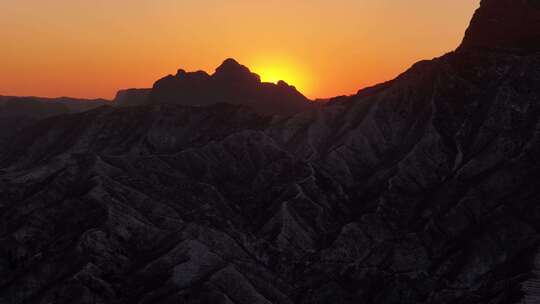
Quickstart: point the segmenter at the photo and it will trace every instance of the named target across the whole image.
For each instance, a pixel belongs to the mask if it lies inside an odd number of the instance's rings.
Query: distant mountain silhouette
[[[142,88],[144,89],[130,89],[122,90],[118,91],[113,101],[113,104],[118,107],[137,106],[148,104],[148,98],[152,89]]]
[[[66,105],[71,113],[88,110],[103,105],[112,105],[118,107],[128,107],[155,104],[173,104],[195,106],[206,106],[220,103],[244,105],[249,107],[259,114],[272,115],[291,115],[315,107],[320,104],[311,101],[303,95],[294,87],[281,80],[277,84],[261,82],[260,77],[233,59],[226,59],[216,70],[214,74],[210,75],[203,71],[189,72],[180,69],[175,76],[169,75],[157,81],[152,88],[135,88],[118,91],[112,103],[103,99],[89,100],[70,98],[53,98],[26,97],[20,101],[28,100],[30,98],[37,101],[53,103]],[[21,97],[0,96],[0,105],[9,100]]]
[[[239,104],[249,106],[258,113],[287,115],[297,113],[307,109],[312,105],[311,101],[304,96],[293,87],[282,81],[275,84],[261,82],[260,77],[233,59],[227,59],[216,70],[214,74],[210,75],[203,71],[191,72],[179,70],[175,76],[170,75],[157,81],[154,85],[150,94],[150,102],[154,104],[207,105],[221,103]]]
[[[25,107],[31,108],[31,104],[38,106],[43,106],[50,105],[55,108],[58,104],[63,105],[67,108],[69,112],[75,113],[92,109],[102,106],[107,105],[111,105],[110,100],[100,98],[96,99],[87,99],[67,97],[63,97],[51,98],[47,97],[23,96],[4,96],[0,95],[0,105],[1,105],[7,102],[16,102],[20,101],[26,103]]]

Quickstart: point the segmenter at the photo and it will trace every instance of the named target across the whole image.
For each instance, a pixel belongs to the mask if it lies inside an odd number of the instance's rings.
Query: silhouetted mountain
[[[203,71],[193,72],[186,72],[180,69],[175,76],[170,75],[156,82],[150,95],[150,102],[160,104],[207,105],[221,103],[239,104],[249,106],[258,113],[288,115],[300,112],[311,107],[312,103],[294,88],[282,81],[277,84],[261,82],[259,76],[253,73],[246,67],[240,64],[233,59],[227,59],[218,67],[212,76]]]
[[[120,90],[116,95],[113,101],[114,106],[122,107],[131,106],[139,106],[149,104],[149,96],[152,89],[128,89],[126,90]]]
[[[153,91],[155,104],[136,107],[103,107],[82,113],[54,116],[27,127],[0,149],[0,303],[312,303],[389,303],[393,304],[442,303],[488,304],[539,303],[538,293],[540,264],[540,54],[499,47],[466,47],[432,60],[419,62],[394,80],[358,91],[357,95],[332,98],[324,105],[287,117],[258,115],[244,105],[216,104],[205,107],[168,104],[162,98],[174,97],[171,101],[214,96],[202,90],[210,83],[224,94],[248,94],[258,78],[233,62],[227,62],[213,75],[180,72],[157,83]],[[510,3],[505,0],[484,1],[471,27],[490,25],[495,15],[482,12],[492,5]],[[516,0],[500,14],[516,14],[524,0]],[[525,22],[515,30],[534,29],[533,25]]]
[[[66,97],[51,98],[41,97],[27,97],[5,96],[0,96],[0,104],[4,103],[8,101],[19,101],[28,102],[28,101],[44,103],[45,104],[51,104],[54,108],[57,104],[61,104],[67,107],[71,113],[84,111],[96,108],[105,105],[110,105],[110,101],[105,99],[85,99]]]
[[[522,52],[540,52],[540,1],[536,0],[482,0],[480,9],[478,9],[473,18],[471,25],[468,29],[460,49],[465,50],[477,49]]]

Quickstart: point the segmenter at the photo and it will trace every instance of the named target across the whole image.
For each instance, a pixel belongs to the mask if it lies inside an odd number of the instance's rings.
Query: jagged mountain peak
[[[461,45],[458,50],[462,51],[473,50],[498,50],[524,53],[536,52],[540,51],[540,1],[536,0],[482,0],[479,8],[475,13]]]
[[[220,72],[221,71],[229,71],[236,70],[236,71],[240,70],[246,72],[250,72],[248,68],[245,66],[241,64],[236,60],[233,58],[228,58],[223,61],[221,65],[216,68],[216,73]]]
[[[218,67],[212,77],[218,81],[233,82],[239,82],[249,84],[249,83],[253,84],[260,83],[260,77],[256,74],[251,72],[249,68],[239,63],[234,59],[228,58]]]
[[[115,99],[115,105],[120,107],[153,104],[176,104],[192,106],[205,106],[220,103],[237,104],[244,105],[261,114],[270,115],[288,115],[297,113],[312,107],[315,105],[292,85],[281,80],[275,84],[273,83],[262,82],[260,76],[252,71],[246,66],[241,64],[233,58],[228,58],[218,66],[213,75],[201,70],[191,72],[180,68],[175,75],[169,75],[158,80],[151,89],[132,89],[119,91]]]
[[[200,70],[192,72],[188,72],[183,69],[179,69],[176,74],[175,77],[180,78],[184,77],[204,79],[209,78],[210,76],[207,72]]]
[[[258,75],[254,73],[247,67],[239,63],[234,59],[228,58],[216,69],[214,74],[210,75],[203,71],[190,72],[180,69],[175,76],[170,75],[157,81],[152,88],[149,99],[150,103],[193,105],[201,106],[219,103],[225,103],[246,105],[259,113],[273,115],[288,115],[297,113],[311,107],[312,103],[293,87],[280,80],[277,84],[269,83],[263,83]]]

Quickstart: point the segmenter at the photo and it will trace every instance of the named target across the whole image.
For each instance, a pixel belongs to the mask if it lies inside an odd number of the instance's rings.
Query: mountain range
[[[321,103],[313,103],[286,83],[267,84],[236,61],[228,59],[212,74],[182,71],[159,80],[151,89],[135,89],[119,92],[115,104],[64,113],[48,102],[38,118],[8,132],[0,149],[0,303],[351,303],[470,303],[495,304],[540,302],[540,80],[540,2],[533,0],[482,0],[459,48],[435,59],[419,62],[393,80]]]

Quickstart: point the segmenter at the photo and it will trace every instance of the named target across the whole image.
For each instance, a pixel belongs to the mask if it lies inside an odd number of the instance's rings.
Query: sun
[[[291,85],[296,87],[302,94],[309,94],[309,82],[308,75],[302,67],[289,61],[275,60],[266,60],[253,64],[253,71],[261,77],[261,81],[265,82],[276,83],[282,80]]]

